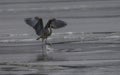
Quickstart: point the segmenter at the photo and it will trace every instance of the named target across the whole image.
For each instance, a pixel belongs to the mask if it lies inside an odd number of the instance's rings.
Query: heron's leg
[[[43,60],[46,60],[47,59],[47,55],[46,44],[45,39],[42,39],[42,52]]]
[[[45,47],[44,43],[44,39],[42,39],[42,57],[44,61],[46,58],[46,53],[45,49],[44,45]]]
[[[45,43],[51,46],[52,46],[52,42],[51,44],[48,40],[47,42],[47,39],[45,39]]]
[[[44,57],[45,56],[44,53],[44,40],[42,38],[42,56]]]
[[[47,43],[47,39],[45,39],[45,46]]]

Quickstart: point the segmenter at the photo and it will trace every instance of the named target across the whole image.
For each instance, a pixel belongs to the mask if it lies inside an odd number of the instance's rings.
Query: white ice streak
[[[28,33],[24,34],[10,34],[9,33],[10,37],[21,36],[29,36],[31,34],[26,34]]]
[[[89,6],[84,5],[80,5],[78,6],[67,6],[61,7],[63,6],[59,7],[40,7],[39,9],[39,7],[25,8],[14,8],[4,9],[0,9],[0,12],[15,12],[28,11],[51,11],[64,10],[76,9],[87,8]]]
[[[9,39],[7,40],[0,40],[0,42],[7,42],[5,43],[10,42],[27,42],[36,41],[36,39]]]
[[[106,38],[117,39],[118,38],[119,40],[120,36],[118,35],[114,35],[105,37]]]

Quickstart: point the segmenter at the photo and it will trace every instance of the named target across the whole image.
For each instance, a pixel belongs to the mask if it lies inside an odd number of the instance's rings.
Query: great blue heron
[[[53,18],[49,20],[48,21],[46,25],[44,27],[43,23],[42,18],[36,17],[32,17],[34,18],[25,18],[25,20],[26,24],[27,24],[33,28],[38,36],[40,36],[35,40],[39,40],[41,37],[42,41],[42,44],[45,40],[45,44],[47,42],[47,38],[52,34],[52,29],[57,29],[63,27],[67,25],[66,22],[65,22],[61,20],[56,20],[58,19]]]
[[[25,22],[34,29],[37,35],[40,36],[35,40],[39,40],[41,37],[42,41],[43,41],[47,39],[52,33],[52,29],[57,29],[63,27],[67,25],[66,22],[62,21],[63,20],[58,20],[54,18],[50,19],[44,27],[43,23],[42,18],[36,17],[32,17],[34,18],[25,18]]]

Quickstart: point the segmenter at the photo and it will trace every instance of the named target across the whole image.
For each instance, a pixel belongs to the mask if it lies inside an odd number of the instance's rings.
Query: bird
[[[47,40],[48,37],[51,36],[53,28],[54,29],[58,29],[66,26],[67,24],[65,21],[59,20],[55,18],[53,18],[49,19],[46,25],[44,27],[43,22],[43,21],[41,17],[35,16],[36,17],[25,18],[25,20],[24,20],[26,24],[30,26],[34,29],[36,34],[39,36],[36,40],[42,39],[42,45],[44,41],[46,45],[48,41]],[[48,53],[43,50],[43,44],[42,46],[42,53],[43,59],[47,54]],[[51,45],[50,42],[49,44]]]
[[[25,20],[26,24],[27,24],[33,28],[38,36],[39,36],[36,40],[42,39],[42,42],[45,42],[43,41],[47,42],[47,38],[50,36],[51,36],[53,28],[54,29],[56,29],[61,28],[66,26],[68,24],[66,22],[61,20],[57,20],[56,18],[52,18],[48,20],[47,24],[45,25],[44,27],[43,22],[42,18],[41,18],[37,16],[35,17],[29,18],[25,18]]]

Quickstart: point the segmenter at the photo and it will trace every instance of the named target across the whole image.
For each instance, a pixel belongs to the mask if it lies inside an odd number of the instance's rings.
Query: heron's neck
[[[50,34],[52,34],[52,30],[51,25],[48,29]]]

